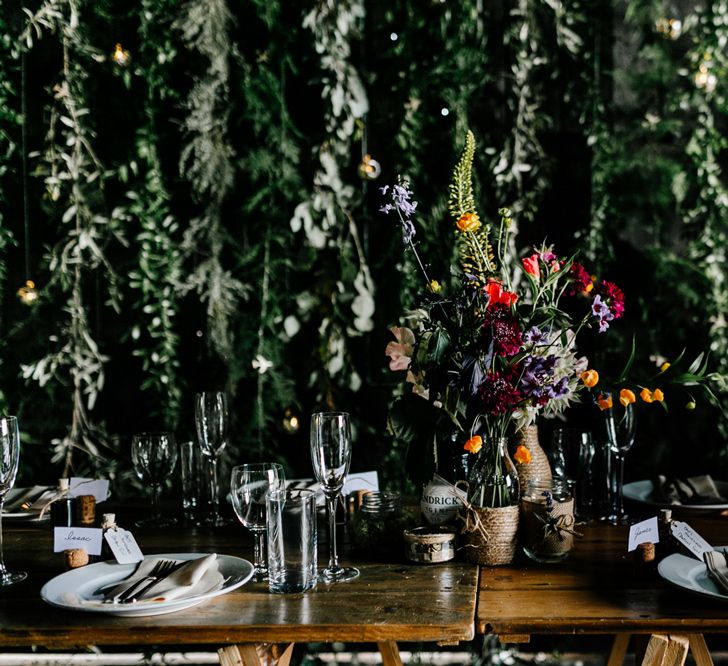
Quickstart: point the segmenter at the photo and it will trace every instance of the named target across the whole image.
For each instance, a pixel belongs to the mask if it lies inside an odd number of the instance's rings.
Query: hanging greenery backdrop
[[[172,429],[181,438],[193,437],[192,395],[201,389],[222,389],[232,397],[231,461],[283,458],[296,476],[308,474],[307,415],[320,408],[351,411],[356,431],[355,468],[379,468],[391,483],[401,482],[404,451],[387,434],[387,408],[394,389],[383,351],[399,312],[414,304],[413,263],[390,219],[380,216],[378,187],[404,175],[418,194],[421,249],[433,278],[446,277],[454,250],[445,227],[448,177],[468,127],[474,131],[478,208],[493,219],[504,205],[514,212],[513,258],[546,235],[562,255],[579,250],[597,270],[624,285],[628,314],[593,360],[606,365],[626,356],[633,336],[643,365],[681,351],[711,349],[714,368],[728,372],[726,117],[728,113],[728,1],[542,0],[465,1],[283,0],[135,0],[121,5],[110,0],[9,0],[0,9],[0,410],[19,414],[25,442],[24,468],[48,481],[66,471],[128,475],[130,435],[147,428]],[[674,401],[668,414],[654,410],[642,421],[629,472],[640,477],[654,467],[704,472],[708,462],[726,465],[728,433],[717,412],[704,403],[690,412]],[[15,294],[28,278],[37,283],[39,298],[30,305]]]

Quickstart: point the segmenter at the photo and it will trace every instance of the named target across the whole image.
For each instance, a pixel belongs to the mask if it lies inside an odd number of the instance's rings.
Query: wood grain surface
[[[5,524],[5,559],[9,568],[29,571],[28,580],[7,588],[0,588],[0,647],[40,645],[52,648],[71,648],[92,645],[159,645],[226,644],[250,642],[413,641],[465,641],[473,638],[478,569],[474,565],[455,563],[428,566],[358,562],[362,576],[348,584],[320,585],[307,594],[272,595],[263,583],[250,583],[237,590],[181,612],[152,617],[122,618],[55,608],[43,602],[38,592],[44,583],[64,570],[62,554],[52,554],[51,531],[46,527],[21,528]],[[236,524],[219,530],[173,528],[157,534],[134,531],[145,554],[168,552],[214,552],[252,559],[252,545],[244,529]],[[320,566],[328,550],[323,546],[319,556]]]
[[[512,566],[482,569],[476,623],[478,633],[513,634],[588,634],[641,633],[728,633],[728,604],[708,599],[673,587],[661,579],[656,571],[639,567],[627,553],[628,528],[598,525],[580,527],[585,537],[578,541],[569,559],[557,564],[536,564],[521,555]],[[682,517],[714,545],[728,545],[728,518],[712,514],[707,518]]]

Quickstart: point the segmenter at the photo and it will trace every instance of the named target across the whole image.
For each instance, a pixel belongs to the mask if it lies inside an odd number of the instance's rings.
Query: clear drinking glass
[[[195,395],[195,421],[198,440],[202,452],[208,462],[209,484],[210,514],[205,521],[207,525],[216,526],[227,525],[230,521],[219,514],[218,460],[227,443],[228,411],[226,395],[222,392],[202,392]]]
[[[20,446],[19,427],[17,418],[13,416],[0,417],[0,587],[10,585],[23,580],[28,576],[26,572],[11,572],[7,570],[4,562],[2,532],[2,514],[5,497],[8,491],[13,487],[17,473],[19,461]]]
[[[161,512],[160,505],[160,494],[162,486],[172,473],[177,459],[177,449],[174,437],[171,433],[159,432],[161,433],[142,433],[133,436],[131,453],[134,466],[137,474],[142,481],[148,483],[152,489],[153,513],[151,517],[137,521],[136,525],[142,527],[163,527],[176,524],[177,520],[172,517],[164,517]]]
[[[577,518],[581,521],[588,521],[596,516],[598,498],[595,493],[594,482],[594,461],[596,450],[591,433],[571,428],[556,428],[552,435],[549,456],[554,477],[568,480],[571,485],[575,500],[575,511]]]
[[[232,504],[239,521],[254,534],[254,581],[266,580],[268,576],[268,569],[266,561],[265,536],[266,532],[266,497],[269,492],[285,488],[285,478],[282,466],[277,463],[250,463],[234,467],[231,472],[230,485]]]
[[[281,490],[270,491],[267,496],[267,519],[269,586],[270,592],[281,593],[300,593],[314,588],[316,584],[317,560],[316,493],[310,490]]]
[[[338,562],[336,538],[336,504],[348,472],[351,459],[351,438],[349,414],[340,412],[323,412],[313,414],[311,421],[310,443],[312,460],[315,478],[319,482],[326,497],[329,521],[330,537],[330,556],[328,566],[320,573],[324,582],[342,582],[352,580],[359,575],[358,569],[351,567],[341,567]]]
[[[632,404],[628,404],[624,409],[622,416],[618,417],[613,407],[602,412],[604,420],[606,433],[606,440],[615,463],[610,471],[611,505],[611,510],[606,517],[607,522],[616,525],[629,524],[629,517],[624,510],[623,493],[623,484],[625,457],[634,444],[636,431],[635,416]]]

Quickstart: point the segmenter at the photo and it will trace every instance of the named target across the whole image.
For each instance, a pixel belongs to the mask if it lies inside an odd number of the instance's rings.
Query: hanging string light
[[[714,91],[717,85],[717,76],[711,71],[712,61],[710,54],[705,54],[703,60],[700,64],[694,78],[695,84],[698,88],[703,89],[707,92],[710,93]]]
[[[112,61],[118,66],[123,68],[129,65],[130,61],[130,55],[129,51],[124,49],[120,43],[116,43],[113,53],[111,57]]]
[[[366,117],[358,121],[361,132],[361,150],[362,156],[361,161],[358,167],[358,174],[361,179],[365,181],[371,181],[375,180],[380,176],[382,169],[380,163],[371,156],[368,151],[368,135]]]
[[[285,410],[282,422],[283,429],[286,433],[291,434],[295,434],[300,429],[301,421],[298,415],[295,414],[292,409],[289,408]]]
[[[25,283],[17,290],[17,296],[24,305],[31,306],[38,300],[39,294],[34,281],[30,277],[30,222],[28,189],[27,138],[27,113],[26,90],[26,70],[25,53],[21,58],[21,142],[23,215],[24,237],[24,255]]]
[[[674,18],[661,17],[655,22],[656,31],[661,34],[666,38],[674,41],[680,37],[682,32],[682,20]]]

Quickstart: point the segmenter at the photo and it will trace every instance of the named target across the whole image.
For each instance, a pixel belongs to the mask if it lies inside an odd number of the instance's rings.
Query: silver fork
[[[183,563],[178,563],[172,560],[159,560],[154,566],[149,574],[140,579],[134,584],[123,591],[111,600],[112,603],[130,603],[135,601],[150,588],[160,580],[174,572]]]

